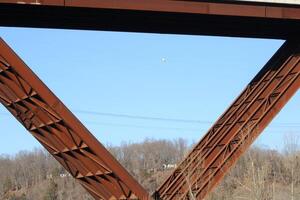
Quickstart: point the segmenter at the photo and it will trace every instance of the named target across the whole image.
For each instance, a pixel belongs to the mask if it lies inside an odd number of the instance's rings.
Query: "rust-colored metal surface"
[[[243,153],[299,88],[300,84],[300,43],[298,39],[300,34],[300,5],[294,5],[218,0],[91,0],[0,0],[0,26],[83,29],[159,33],[252,37],[283,39],[287,41],[251,82],[242,93],[219,119],[167,180],[158,188],[153,197],[160,200],[183,199],[192,199],[191,194],[200,200],[205,198],[215,187]],[[0,101],[24,126],[96,199],[150,199],[149,195],[109,153],[63,104],[0,38]]]
[[[21,0],[0,0],[0,25],[5,26],[37,27],[58,28],[85,29],[140,32],[191,34],[220,35],[229,36],[274,38],[287,39],[293,37],[297,37],[300,33],[300,5],[275,4],[267,3],[217,0],[207,1],[189,0]]]
[[[47,5],[58,6],[73,7],[86,8],[107,9],[122,10],[145,11],[168,12],[189,13],[196,14],[233,16],[237,16],[271,18],[294,19],[300,19],[300,14],[297,8],[300,6],[294,5],[278,4],[255,2],[231,1],[226,1],[222,0],[216,1],[213,0],[209,1],[205,0],[201,1],[193,0],[126,0],[110,0],[112,1],[104,0],[21,0],[23,1],[15,0],[1,0],[0,3],[8,3],[26,5],[26,4],[33,5]]]
[[[192,199],[191,194],[198,199],[204,199],[209,193],[222,179],[229,170],[243,153],[263,130],[299,88],[300,84],[300,41],[287,41],[251,82],[241,94],[221,117],[217,121],[208,132],[167,180],[157,191],[154,195],[157,199],[169,200],[174,199]]]
[[[148,194],[134,179],[113,157],[64,105],[42,82],[5,43],[1,38],[0,40],[0,101],[16,118],[64,167],[75,178],[86,188],[95,199],[113,200],[114,199],[139,199],[148,200]]]

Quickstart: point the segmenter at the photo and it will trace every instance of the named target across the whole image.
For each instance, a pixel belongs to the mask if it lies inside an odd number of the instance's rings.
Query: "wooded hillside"
[[[212,195],[208,199],[213,200],[250,199],[248,200],[300,199],[300,154],[297,143],[295,138],[290,138],[286,143],[285,151],[281,153],[275,151],[257,147],[253,147],[241,158],[236,166]],[[87,200],[92,199],[78,183],[45,151],[40,149],[29,152],[21,152],[14,156],[0,156],[0,200]],[[109,150],[136,179],[146,188],[152,193],[172,171],[176,163],[180,162],[189,149],[187,141],[183,139],[179,139],[171,141],[165,140],[153,140],[147,139],[141,143],[124,143],[119,146],[108,146]]]

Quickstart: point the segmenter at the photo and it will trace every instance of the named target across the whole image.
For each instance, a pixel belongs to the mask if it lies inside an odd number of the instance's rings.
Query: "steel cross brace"
[[[109,153],[97,140],[63,104],[7,45],[4,41],[0,38],[0,101],[16,118],[64,167],[96,199],[150,199],[148,193],[134,179]],[[247,86],[242,93],[219,119],[167,180],[157,189],[152,198],[165,200],[170,199],[189,199],[194,196],[198,199],[203,199],[212,191],[238,159],[299,88],[300,84],[300,41],[288,40],[278,51],[258,74]]]
[[[0,0],[0,24],[6,26],[38,27],[104,30],[118,31],[212,35],[273,38],[288,40],[250,83],[242,93],[212,127],[199,143],[166,181],[158,188],[153,197],[157,199],[189,199],[193,196],[197,199],[203,199],[215,187],[243,153],[299,88],[299,50],[300,42],[290,39],[299,37],[300,29],[300,6],[279,4],[220,0],[112,0],[37,0]],[[4,42],[0,39],[0,101],[47,150],[97,199],[149,199],[149,195],[109,153],[64,105],[38,78]]]
[[[147,200],[149,196],[147,192],[134,179],[97,140],[64,105],[12,50],[0,37],[0,101],[11,113],[53,156],[73,177],[77,179],[86,190],[96,199],[140,199]]]
[[[192,196],[198,199],[203,199],[213,190],[239,158],[248,148],[270,122],[296,92],[300,85],[300,41],[290,40],[283,45],[271,59],[248,85],[240,95],[218,120],[178,167],[171,175],[158,189],[154,195],[156,199],[170,200],[171,199],[193,199]]]

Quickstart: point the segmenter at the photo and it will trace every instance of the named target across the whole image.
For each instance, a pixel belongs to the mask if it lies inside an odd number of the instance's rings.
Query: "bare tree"
[[[295,176],[295,167],[297,155],[297,153],[299,149],[299,136],[295,134],[291,133],[285,135],[285,152],[287,160],[286,165],[287,163],[287,168],[288,168],[291,174],[290,179],[290,199],[293,200],[295,199]]]

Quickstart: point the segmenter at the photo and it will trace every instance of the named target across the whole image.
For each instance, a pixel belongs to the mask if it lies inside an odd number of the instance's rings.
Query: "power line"
[[[142,116],[138,115],[121,114],[113,113],[99,112],[93,111],[79,110],[75,110],[75,112],[79,113],[92,115],[105,116],[122,118],[137,119],[146,120],[161,121],[180,122],[185,123],[204,124],[213,124],[213,121],[196,120],[188,119],[169,118],[157,117]],[[300,127],[300,123],[294,122],[296,123],[281,122],[277,122],[279,123],[273,123],[272,126],[281,127]]]
[[[114,113],[100,112],[84,110],[75,110],[76,113],[79,113],[91,115],[104,116],[121,118],[134,119],[145,120],[158,121],[162,121],[177,122],[182,123],[203,124],[211,124],[214,122],[210,121],[199,120],[185,119],[172,118],[156,117],[144,116],[138,115],[122,114]],[[280,122],[278,123],[273,123],[272,125],[273,127],[284,128],[300,128],[300,123],[295,122],[295,123]],[[114,124],[114,125],[119,126],[123,126],[140,128],[144,127],[145,128],[154,128],[171,129],[175,129],[182,130],[186,128],[180,128],[174,127],[170,128],[166,127],[143,126],[126,124]],[[7,116],[10,113],[0,112],[0,116],[1,115]],[[87,122],[89,123],[98,124],[96,123],[100,124],[102,122]],[[102,125],[107,125],[110,123],[102,123]],[[198,130],[196,129],[188,129],[191,130]],[[113,125],[113,123],[109,124]]]
[[[126,127],[133,128],[146,129],[165,130],[169,130],[184,131],[201,133],[205,133],[210,129],[197,128],[179,127],[169,127],[153,126],[149,126],[130,124],[111,123],[104,122],[86,121],[84,121],[85,123],[90,124],[103,126],[118,127]],[[286,130],[280,130],[272,128],[271,130],[266,130],[263,132],[281,133]],[[295,127],[295,128],[299,128],[297,127]],[[290,127],[285,127],[288,128]],[[291,128],[293,128],[292,126]],[[299,127],[300,128],[300,125]]]
[[[137,115],[121,114],[113,113],[99,112],[93,111],[79,110],[75,110],[75,112],[85,114],[95,115],[102,116],[116,117],[120,118],[139,119],[144,120],[161,121],[178,122],[182,123],[186,123],[203,124],[210,124],[213,122],[209,121],[200,120],[184,119],[172,118],[154,117]]]
[[[89,124],[100,125],[118,127],[129,127],[134,128],[149,129],[168,130],[188,131],[205,131],[205,130],[197,128],[190,128],[176,127],[172,127],[152,126],[147,126],[131,124],[110,123],[102,122],[88,121],[84,121],[84,122]],[[76,111],[76,112],[80,113],[96,115],[103,115],[113,117],[120,117],[124,118],[124,117],[132,119],[154,120],[167,121],[172,121],[188,123],[194,123],[199,122],[201,121],[191,120],[169,119],[165,118],[156,118],[141,116],[126,115],[109,113],[102,113],[87,111]],[[0,112],[0,115],[5,115],[6,117],[9,113]]]
[[[196,132],[202,131],[206,131],[206,130],[198,128],[193,128],[175,127],[170,127],[152,126],[147,126],[131,124],[126,124],[112,123],[100,122],[88,121],[84,121],[85,123],[99,125],[109,126],[118,127],[129,127],[133,128],[150,129],[168,130],[189,131],[198,131]]]

